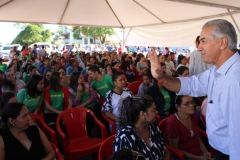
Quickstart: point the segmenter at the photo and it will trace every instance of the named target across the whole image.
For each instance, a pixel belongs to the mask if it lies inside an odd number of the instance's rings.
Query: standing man
[[[197,75],[200,73],[204,72],[205,71],[211,67],[211,64],[208,64],[204,62],[203,61],[201,54],[201,52],[197,49],[196,49],[196,50],[191,53],[190,58],[189,71],[190,69],[190,76]],[[199,37],[201,36],[197,36],[195,43],[196,44],[196,48],[199,46],[200,42]]]
[[[188,95],[196,97],[208,95],[208,103],[206,117],[208,138],[211,146],[217,150],[215,160],[239,160],[240,147],[240,128],[238,124],[240,121],[240,100],[239,96],[240,86],[240,55],[236,52],[237,40],[237,34],[232,24],[226,20],[218,19],[207,22],[202,28],[202,31],[200,35],[200,42],[198,49],[201,53],[203,61],[209,64],[214,64],[211,68],[197,76],[193,76],[189,78],[175,78],[167,76],[162,73],[162,69],[159,63],[159,59],[155,53],[150,53],[151,68],[152,74],[163,86],[172,91],[176,92],[180,95]]]

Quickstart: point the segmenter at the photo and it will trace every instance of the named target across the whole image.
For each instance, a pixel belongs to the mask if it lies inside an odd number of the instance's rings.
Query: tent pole
[[[228,8],[227,10],[233,21],[239,33],[240,33],[240,31],[239,27],[236,22],[233,16],[232,15],[232,14]]]
[[[123,29],[123,34],[122,47],[122,54],[124,51],[125,45],[124,47],[125,41],[125,28],[121,28]]]

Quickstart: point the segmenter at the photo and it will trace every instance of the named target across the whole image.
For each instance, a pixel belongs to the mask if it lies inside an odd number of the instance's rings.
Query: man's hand
[[[159,59],[156,53],[155,52],[155,51],[152,47],[152,50],[150,54],[149,53],[149,57],[151,64],[151,70],[152,76],[158,80],[163,80],[164,78],[164,76],[161,65],[160,64]]]

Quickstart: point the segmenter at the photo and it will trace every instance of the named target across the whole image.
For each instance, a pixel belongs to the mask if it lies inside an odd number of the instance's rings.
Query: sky
[[[20,31],[20,29],[16,29],[18,28],[14,27],[14,23],[10,22],[0,22],[0,43],[2,44],[6,44],[11,43],[13,39],[17,36]],[[46,28],[44,29],[49,29],[53,32],[55,32],[57,30],[58,26],[59,25],[47,24],[43,26]]]

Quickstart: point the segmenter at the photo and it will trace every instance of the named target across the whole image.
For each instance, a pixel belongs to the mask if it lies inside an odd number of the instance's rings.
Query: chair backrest
[[[205,118],[202,113],[201,111],[200,113],[200,118],[202,123],[206,128],[206,122]]]
[[[161,119],[161,123],[160,121],[158,125],[163,134],[165,138],[165,141],[169,142],[168,141],[166,134],[166,120],[168,119],[163,119],[162,121]]]
[[[56,160],[64,160],[58,148],[52,143],[51,144],[55,152],[56,156]]]
[[[50,142],[54,143],[54,145],[58,146],[57,138],[56,133],[55,131],[51,129],[39,115],[31,113],[30,115],[32,119],[37,125],[45,134]]]
[[[84,139],[89,138],[87,132],[86,123],[86,119],[87,113],[92,114],[90,115],[95,116],[93,112],[89,109],[81,107],[76,107],[78,108],[74,108],[68,109],[64,111],[60,114],[59,115],[57,119],[57,128],[61,128],[60,123],[63,123],[59,120],[61,120],[64,122],[67,132],[68,142],[71,143],[72,141]]]
[[[116,135],[113,135],[111,136],[104,141],[101,146],[98,154],[98,160],[107,160],[113,153],[113,141]]]
[[[128,88],[130,89],[133,94],[133,95],[137,95],[139,87],[140,86],[142,82],[140,81],[134,81],[136,82],[129,83]]]

